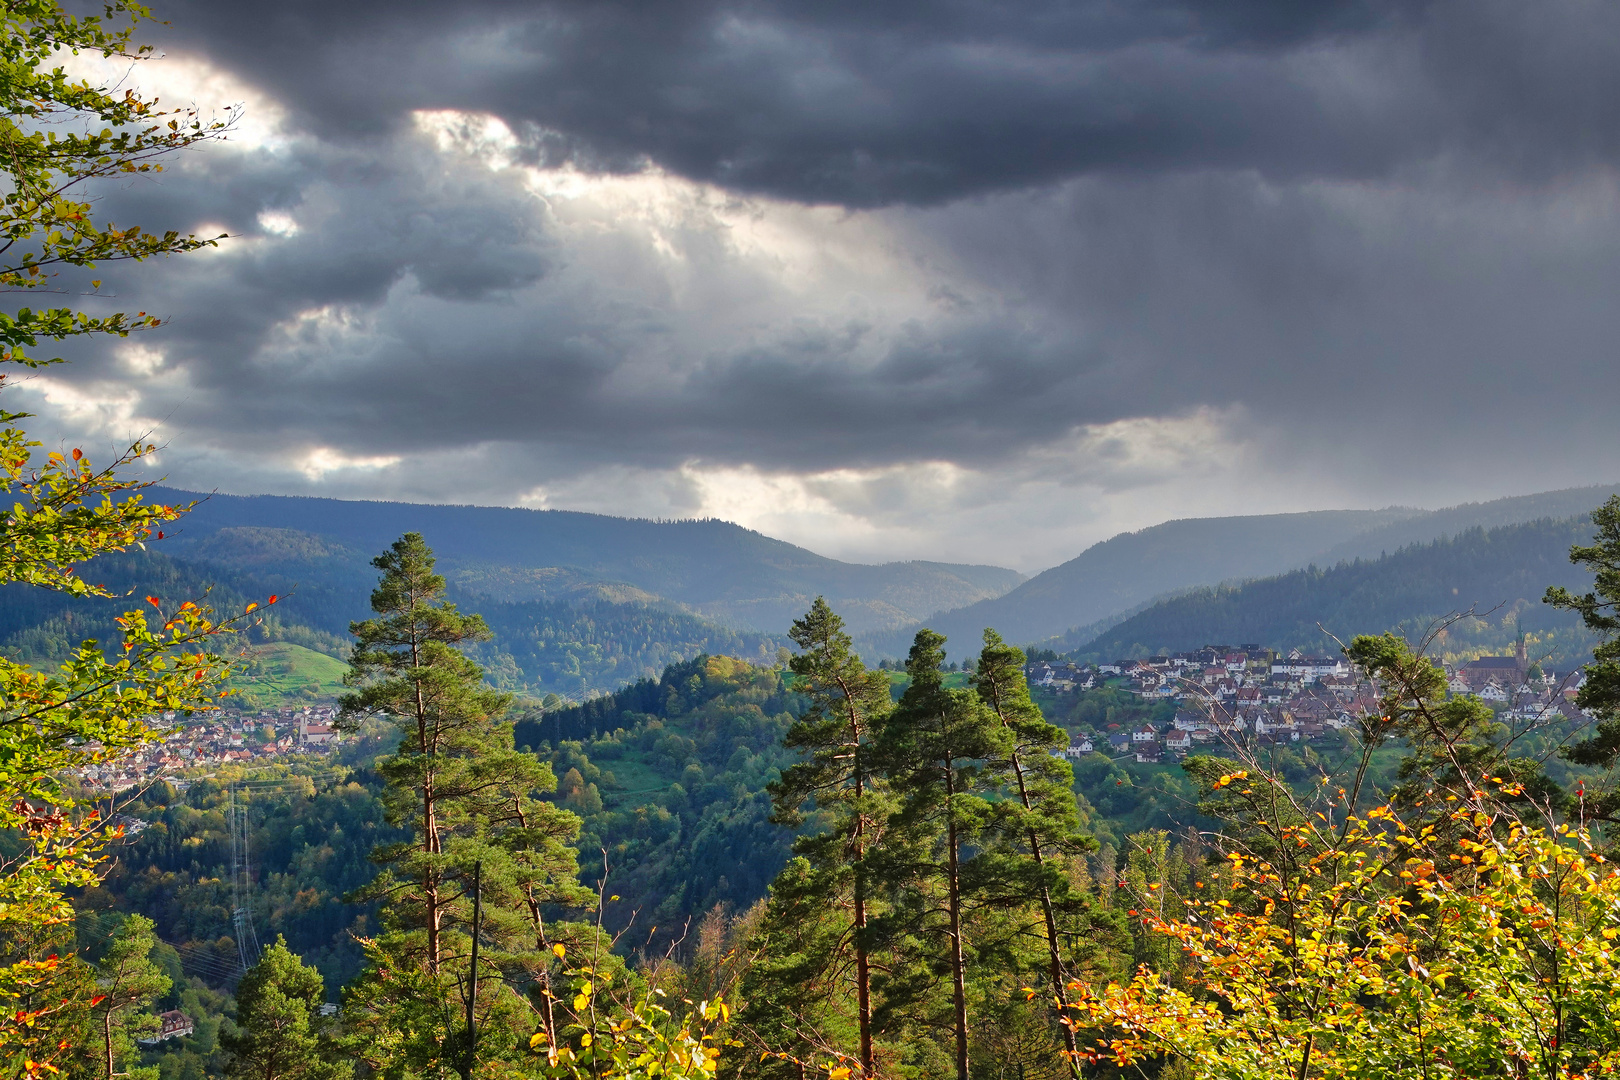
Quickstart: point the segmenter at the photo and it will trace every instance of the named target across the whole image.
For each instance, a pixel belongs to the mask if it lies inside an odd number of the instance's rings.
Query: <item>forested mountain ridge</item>
[[[626,588],[682,606],[703,617],[737,627],[780,633],[819,594],[835,601],[857,627],[872,629],[901,625],[934,611],[1001,594],[1019,583],[1023,575],[998,567],[916,561],[871,565],[841,562],[721,520],[654,521],[558,510],[349,501],[303,497],[208,495],[159,487],[148,491],[150,500],[198,504],[163,545],[172,555],[243,567],[276,568],[282,575],[338,575],[408,531],[421,532],[439,553],[446,576],[463,591],[498,601],[577,598],[582,594],[620,600]],[[241,530],[276,530],[272,538]]]
[[[365,615],[377,573],[359,553],[289,530],[235,528],[215,533],[193,550],[235,562],[191,561],[151,549],[104,556],[85,568],[87,578],[114,591],[112,598],[79,597],[17,584],[0,587],[0,652],[38,667],[54,667],[82,640],[112,641],[118,637],[115,618],[151,595],[171,604],[194,599],[228,615],[276,594],[279,601],[256,612],[261,621],[227,643],[228,651],[282,641],[346,660],[351,644],[349,622]],[[496,638],[476,648],[476,656],[496,685],[540,698],[552,693],[574,701],[662,671],[668,664],[703,653],[722,653],[771,660],[786,639],[726,627],[667,604],[590,598],[491,603],[478,596],[457,595],[469,610],[482,610]]]
[[[1398,508],[1382,511],[1322,511],[1306,513],[1174,520],[1102,541],[1075,558],[1034,576],[1003,596],[981,600],[962,608],[932,614],[925,623],[950,638],[952,656],[974,652],[984,627],[995,627],[1010,641],[1037,642],[1078,626],[1100,620],[1173,590],[1273,572],[1295,564],[1353,534],[1422,512]],[[909,627],[885,634],[868,634],[865,639],[880,655],[902,656],[916,627]]]
[[[1397,507],[1376,511],[1341,511],[1174,520],[1097,543],[1074,559],[1036,575],[1009,592],[959,609],[935,613],[922,622],[952,638],[956,649],[971,652],[985,626],[996,627],[1010,640],[1036,644],[1061,635],[1060,649],[1084,643],[1130,613],[1191,588],[1273,575],[1312,564],[1325,567],[1356,558],[1372,558],[1414,543],[1427,543],[1469,529],[1569,517],[1588,511],[1620,487],[1601,485],[1467,504],[1431,511]],[[901,656],[919,623],[891,632],[865,634],[863,642],[874,655]],[[1090,635],[1072,632],[1089,627]]]
[[[1588,588],[1590,573],[1569,564],[1570,546],[1591,542],[1591,519],[1583,516],[1485,529],[1476,527],[1446,539],[1403,548],[1380,558],[1305,569],[1239,584],[1197,589],[1148,607],[1077,648],[1074,655],[1091,659],[1127,658],[1197,647],[1212,642],[1253,642],[1272,648],[1336,654],[1338,648],[1329,634],[1347,642],[1354,635],[1399,630],[1415,641],[1432,621],[1471,608],[1482,616],[1455,625],[1440,646],[1442,652],[1510,650],[1517,632],[1531,633],[1542,652],[1561,665],[1582,662],[1593,643],[1574,615],[1545,608],[1540,598],[1549,585]]]
[[[1566,489],[1459,505],[1423,513],[1364,531],[1310,559],[1319,566],[1331,566],[1343,561],[1374,558],[1414,544],[1423,544],[1478,528],[1490,529],[1506,525],[1523,524],[1545,519],[1560,520],[1585,515],[1619,489],[1620,485],[1609,484]]]

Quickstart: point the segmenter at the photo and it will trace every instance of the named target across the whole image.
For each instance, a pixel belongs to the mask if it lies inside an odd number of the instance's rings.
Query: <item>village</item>
[[[1378,712],[1377,692],[1369,681],[1358,677],[1344,657],[1307,656],[1294,649],[1285,655],[1252,643],[1237,646],[1213,645],[1192,652],[1088,665],[1040,660],[1025,666],[1030,685],[1062,697],[1110,687],[1150,702],[1169,702],[1177,706],[1170,722],[1111,726],[1109,730],[1071,731],[1071,744],[1060,755],[1075,760],[1097,752],[1146,764],[1180,760],[1201,747],[1213,750],[1236,739],[1261,743],[1305,743],[1334,738],[1362,716]],[[1522,641],[1513,656],[1492,656],[1444,666],[1449,695],[1473,695],[1490,705],[1503,722],[1533,722],[1559,715],[1576,719],[1575,696],[1584,678],[1580,671],[1548,672],[1529,661]]]
[[[87,766],[77,771],[81,781],[89,791],[120,791],[187,770],[225,765],[264,764],[303,754],[324,754],[340,737],[335,725],[338,709],[334,703],[258,710],[224,710],[191,719],[171,711],[152,718],[152,726],[162,732],[161,740],[104,764]]]
[[[1344,657],[1308,656],[1294,650],[1284,654],[1254,644],[1207,646],[1196,651],[1093,664],[1058,661],[1032,661],[1025,668],[1030,685],[1062,702],[1089,691],[1112,688],[1148,702],[1174,703],[1174,718],[1159,724],[1110,725],[1104,730],[1071,730],[1071,743],[1060,755],[1074,760],[1095,753],[1152,764],[1178,761],[1201,747],[1212,750],[1236,738],[1264,743],[1308,743],[1332,738],[1378,707],[1374,686],[1354,673]],[[336,727],[337,705],[316,704],[253,710],[226,710],[191,719],[169,711],[152,720],[163,733],[160,741],[110,762],[84,767],[77,773],[88,790],[117,791],[188,771],[224,765],[266,764],[296,756],[326,754],[341,737]],[[1581,671],[1549,672],[1528,661],[1522,643],[1514,656],[1492,656],[1444,666],[1449,694],[1473,694],[1491,706],[1503,722],[1541,720],[1556,712],[1575,719],[1574,697],[1583,680]]]

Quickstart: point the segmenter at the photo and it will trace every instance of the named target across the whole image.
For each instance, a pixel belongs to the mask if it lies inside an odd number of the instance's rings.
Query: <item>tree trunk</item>
[[[541,955],[537,979],[541,987],[541,1012],[543,1025],[549,1045],[555,1045],[555,1025],[552,1001],[552,984],[549,966],[550,944],[545,933],[541,906],[531,885],[524,888],[536,937],[537,950]]]
[[[440,960],[441,903],[440,897],[439,878],[436,866],[430,864],[424,876],[423,886],[426,909],[427,959],[429,972],[434,975],[439,974]],[[436,819],[436,795],[433,785],[433,777],[430,770],[424,784],[424,846],[428,855],[435,855],[441,852]]]
[[[945,769],[947,802],[947,881],[949,920],[952,954],[953,994],[957,1079],[969,1080],[968,1036],[965,979],[965,961],[962,941],[960,873],[957,827],[954,816],[954,772],[951,766],[953,759],[947,756]]]
[[[113,1043],[111,1034],[113,1026],[113,1011],[109,1009],[104,1013],[103,1022],[103,1030],[106,1072],[107,1080],[113,1080],[115,1065]]]
[[[876,1075],[872,1025],[870,958],[864,932],[867,925],[864,858],[865,848],[864,810],[859,807],[864,793],[864,777],[861,762],[861,730],[858,718],[852,708],[850,716],[851,740],[855,757],[854,786],[857,805],[854,832],[854,873],[853,892],[855,933],[854,946],[856,962],[857,998],[860,1064],[863,1078],[870,1080]],[[846,701],[850,700],[846,687]]]
[[[870,957],[863,937],[867,923],[862,869],[857,865],[854,887],[856,937],[855,942],[860,1061],[863,1077],[869,1080],[876,1075],[872,1027]]]
[[[441,922],[440,890],[437,869],[430,866],[424,877],[424,893],[427,909],[427,957],[429,973],[436,976],[440,971],[441,948],[440,944]],[[431,759],[436,752],[436,739],[430,739],[430,724],[423,688],[421,651],[413,629],[412,654],[413,688],[420,751]],[[424,847],[427,854],[436,855],[442,851],[436,823],[436,793],[434,787],[434,773],[431,765],[424,779],[423,806]],[[413,594],[412,603],[417,601]]]
[[[1049,977],[1054,1003],[1064,1001],[1062,969],[1057,925],[1049,887],[1042,881],[1041,897],[1048,947]],[[1077,1045],[1073,1028],[1064,1022],[1061,1007],[1054,1005],[1058,1011],[1071,1077],[1078,1079],[1080,1075]],[[1026,811],[1032,811],[1032,806],[1019,757],[1015,751],[1012,762],[1022,804]],[[1031,827],[1028,836],[1031,852],[1038,869],[1044,871],[1045,860],[1037,831]]]

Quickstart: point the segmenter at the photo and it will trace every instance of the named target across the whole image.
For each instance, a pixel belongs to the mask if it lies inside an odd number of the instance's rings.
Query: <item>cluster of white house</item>
[[[150,719],[151,726],[164,729],[162,740],[108,762],[78,769],[81,780],[90,788],[115,792],[159,776],[199,767],[266,760],[288,755],[323,752],[340,738],[335,726],[336,705],[311,705],[252,712],[224,711],[208,714],[206,718],[188,719],[170,711]]]
[[[1145,723],[1129,731],[1075,734],[1064,755],[1076,759],[1096,752],[1150,763],[1184,757],[1200,746],[1238,738],[1263,742],[1300,742],[1326,738],[1378,709],[1376,687],[1353,671],[1345,658],[1276,653],[1256,645],[1216,645],[1192,652],[1092,665],[1035,661],[1025,669],[1031,684],[1062,693],[1112,686],[1147,699],[1174,701],[1178,706],[1171,723],[1162,727]],[[1531,668],[1521,642],[1514,656],[1483,657],[1444,668],[1450,693],[1475,695],[1499,709],[1506,719],[1542,719],[1554,711],[1574,715],[1573,700],[1583,678],[1581,672],[1543,673]]]

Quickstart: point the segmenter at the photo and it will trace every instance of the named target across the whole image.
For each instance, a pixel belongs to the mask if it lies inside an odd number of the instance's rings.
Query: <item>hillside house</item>
[[[1183,708],[1177,710],[1172,723],[1173,729],[1179,731],[1191,731],[1207,726],[1207,719],[1205,714],[1202,710]]]
[[[1313,657],[1300,655],[1297,649],[1285,657],[1277,657],[1271,662],[1270,669],[1272,677],[1284,676],[1297,679],[1304,683],[1310,683],[1326,676],[1345,676],[1350,673],[1349,664],[1341,657]]]
[[[325,746],[336,740],[337,736],[336,729],[329,723],[311,721],[307,719],[300,719],[298,731],[300,745],[313,746]]]
[[[160,1028],[150,1036],[137,1041],[144,1046],[154,1046],[169,1039],[189,1036],[194,1033],[195,1027],[193,1019],[181,1010],[172,1010],[159,1014]]]

